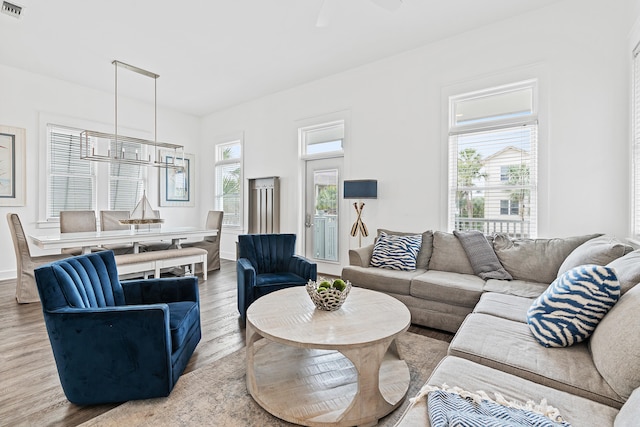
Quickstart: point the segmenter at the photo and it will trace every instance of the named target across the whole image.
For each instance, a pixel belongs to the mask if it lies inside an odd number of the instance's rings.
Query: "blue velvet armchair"
[[[119,281],[113,251],[102,251],[61,260],[35,268],[35,277],[42,304],[44,318],[63,390],[68,400],[79,405],[105,403],[168,396],[185,368],[201,337],[198,285],[197,277],[164,278],[158,279]]]
[[[317,265],[302,257],[294,254],[296,234],[252,234],[238,236],[237,282],[238,288],[238,308],[242,322],[246,322],[246,311],[250,304],[262,296],[277,290],[306,284],[309,279],[317,280]]]

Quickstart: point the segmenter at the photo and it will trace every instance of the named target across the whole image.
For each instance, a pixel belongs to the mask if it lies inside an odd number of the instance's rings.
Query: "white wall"
[[[26,128],[26,155],[27,189],[26,205],[22,207],[0,207],[0,253],[6,254],[0,258],[0,279],[15,277],[15,262],[14,251],[5,217],[8,212],[18,212],[27,234],[56,232],[56,229],[37,228],[37,221],[44,218],[40,205],[45,196],[44,185],[46,173],[42,165],[45,154],[41,121],[43,117],[54,117],[65,122],[56,124],[69,125],[78,121],[100,122],[112,128],[114,120],[114,94],[94,90],[0,65],[0,125]],[[200,154],[200,118],[170,111],[158,109],[158,140],[183,144],[187,153]],[[196,184],[196,208],[161,207],[161,212],[168,225],[204,225],[207,210],[213,207],[203,202],[199,192],[205,189]],[[119,126],[140,129],[139,123],[151,123],[151,127],[145,129],[153,137],[153,105],[120,98],[119,103],[128,115],[119,117]],[[157,206],[158,200],[157,170],[150,168],[148,195],[153,206]],[[199,176],[205,162],[198,162],[195,173]],[[32,254],[37,255],[45,253],[31,244]]]
[[[407,53],[250,102],[205,117],[203,121],[204,155],[212,155],[212,149],[206,148],[218,135],[240,130],[245,132],[245,177],[280,176],[282,181],[281,229],[288,232],[301,232],[299,170],[295,124],[296,120],[347,109],[351,115],[351,137],[345,150],[345,179],[378,178],[379,198],[366,204],[365,221],[371,231],[379,227],[409,231],[446,228],[446,186],[447,180],[446,103],[448,94],[535,77],[540,79],[541,120],[540,124],[539,233],[540,237],[602,232],[626,236],[629,230],[629,135],[630,57],[628,36],[637,12],[637,1],[569,0],[484,28],[431,44]],[[234,236],[225,235],[222,241],[222,252],[231,253]],[[345,264],[347,251],[343,246],[341,262]],[[351,246],[357,245],[356,239],[348,239]]]
[[[540,78],[541,118],[539,236],[562,236],[593,232],[606,232],[624,236],[629,231],[629,170],[630,30],[640,11],[640,1],[569,0],[485,28],[440,41],[397,56],[212,114],[202,119],[162,109],[158,112],[158,139],[184,144],[187,151],[199,155],[196,170],[196,208],[161,208],[168,224],[202,224],[208,210],[213,208],[213,144],[220,136],[244,132],[245,154],[245,178],[278,175],[281,179],[281,231],[301,233],[300,194],[300,163],[297,156],[296,121],[345,110],[350,113],[350,131],[345,160],[345,179],[378,178],[379,198],[368,202],[363,216],[372,234],[379,227],[402,230],[446,229],[446,95],[531,77]],[[0,207],[0,214],[18,212],[28,233],[34,231],[40,215],[38,205],[45,192],[39,186],[45,172],[40,169],[42,149],[41,115],[62,116],[113,124],[113,94],[85,88],[0,65],[0,124],[27,129],[27,202],[25,207]],[[5,219],[1,221],[0,228],[0,279],[15,276],[15,261]],[[123,99],[124,106],[134,107],[138,115],[121,120],[121,125],[133,127],[152,113],[152,106]],[[231,258],[235,253],[234,234],[223,233],[222,254]],[[358,244],[343,231],[342,264],[346,263],[346,247]],[[157,182],[152,178],[150,193],[152,204],[157,205]],[[348,201],[341,206],[355,219]],[[32,246],[33,253],[42,253]]]

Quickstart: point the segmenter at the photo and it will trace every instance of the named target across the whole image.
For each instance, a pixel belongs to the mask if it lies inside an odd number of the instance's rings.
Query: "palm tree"
[[[231,170],[225,170],[222,179],[222,186],[223,208],[228,214],[237,213],[239,212],[239,198],[241,181],[240,183],[240,168],[239,166]],[[225,148],[223,151],[223,159],[229,159],[233,158],[232,148]]]
[[[461,209],[461,217],[474,217],[474,205],[472,197],[472,189],[477,181],[482,178],[486,178],[486,173],[480,172],[483,166],[482,155],[473,148],[467,148],[460,151],[457,164],[458,178],[458,188],[464,188],[458,191],[457,196],[458,203]],[[464,206],[466,209],[466,215],[463,215]]]

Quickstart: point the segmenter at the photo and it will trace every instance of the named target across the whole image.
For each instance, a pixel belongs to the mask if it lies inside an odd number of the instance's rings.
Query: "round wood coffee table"
[[[247,369],[246,381],[248,390],[256,402],[273,415],[289,422],[310,426],[335,425],[339,426],[372,425],[401,404],[408,391],[410,376],[407,364],[399,355],[395,338],[410,327],[410,313],[404,304],[386,294],[354,287],[343,306],[338,310],[329,312],[316,309],[304,287],[293,287],[271,293],[255,301],[249,308],[246,315]]]

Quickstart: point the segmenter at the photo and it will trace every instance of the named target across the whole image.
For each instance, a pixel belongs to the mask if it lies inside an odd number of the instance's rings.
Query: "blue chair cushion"
[[[169,310],[169,322],[172,345],[172,351],[176,350],[182,346],[187,336],[189,331],[194,324],[198,322],[199,318],[199,311],[197,303],[190,301],[182,301],[180,302],[173,302],[167,303]]]
[[[289,284],[306,284],[307,280],[293,273],[284,272],[282,273],[270,273],[258,274],[256,277],[256,286],[269,286],[275,284],[280,284],[284,285]]]

